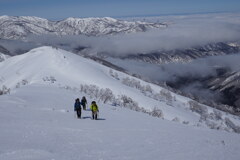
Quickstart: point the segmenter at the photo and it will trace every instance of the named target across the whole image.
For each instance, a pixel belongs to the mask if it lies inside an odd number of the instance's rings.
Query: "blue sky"
[[[0,15],[23,16],[37,16],[50,19],[62,19],[68,17],[101,17],[108,16],[112,17],[131,16],[155,15],[172,14],[182,14],[197,13],[220,12],[240,12],[240,0],[0,0]]]

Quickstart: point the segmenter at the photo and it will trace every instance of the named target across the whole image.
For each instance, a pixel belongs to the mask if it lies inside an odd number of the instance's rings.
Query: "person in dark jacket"
[[[81,118],[81,104],[79,98],[78,97],[75,101],[74,110],[75,112],[76,110],[77,118]]]
[[[92,101],[92,103],[90,107],[90,109],[92,112],[92,119],[93,119],[97,120],[97,116],[99,111],[98,107],[95,101]]]
[[[83,96],[81,100],[81,105],[83,106],[83,110],[86,110],[86,107],[87,101],[85,96]]]

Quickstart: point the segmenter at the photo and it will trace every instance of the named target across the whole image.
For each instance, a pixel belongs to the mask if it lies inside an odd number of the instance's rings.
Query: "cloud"
[[[91,53],[103,53],[114,56],[120,57],[125,56],[131,54],[136,54],[141,53],[145,54],[157,51],[164,50],[170,50],[187,48],[205,45],[211,43],[236,41],[240,40],[240,19],[239,21],[240,14],[211,14],[209,15],[198,15],[169,17],[169,21],[166,22],[169,23],[169,27],[162,29],[155,29],[145,32],[125,34],[111,35],[95,37],[90,37],[82,35],[78,36],[69,36],[57,37],[46,35],[48,36],[29,37],[29,40],[32,41],[44,43],[48,43],[52,45],[60,44],[67,44],[71,47],[83,46],[91,48]],[[162,17],[157,17],[153,19],[150,18],[151,21],[159,21],[163,20]]]
[[[177,88],[186,93],[190,93],[200,98],[210,100],[217,100],[223,101],[223,98],[220,93],[212,91],[204,84],[202,80],[211,77],[217,77],[218,73],[218,70],[222,68],[226,69],[231,72],[240,72],[240,65],[239,61],[240,57],[240,54],[230,55],[218,56],[203,58],[192,61],[188,63],[172,63],[159,65],[136,61],[136,60],[125,60],[114,58],[108,58],[109,61],[127,70],[131,73],[138,74],[144,79],[153,82],[157,83],[162,82],[166,82],[173,87]]]
[[[6,40],[0,39],[0,46],[4,47],[6,49],[11,53],[9,54],[13,56],[17,54],[22,54],[27,52],[28,51],[32,49],[40,46],[39,44],[35,43],[31,43],[18,40]]]
[[[93,47],[100,51],[110,53],[111,55],[124,56],[130,54],[145,53],[149,53],[161,50],[168,50],[181,49],[199,46],[205,45],[211,43],[224,42],[235,41],[239,40],[240,36],[240,25],[230,24],[205,23],[200,23],[198,24],[191,24],[183,26],[170,26],[169,28],[162,30],[152,30],[148,32],[114,36],[98,40],[102,43],[94,44]]]
[[[240,65],[239,61],[240,57],[240,54],[235,54],[233,55],[216,56],[212,57],[202,58],[195,60],[192,61],[188,63],[171,63],[159,65],[136,61],[137,60],[124,60],[112,58],[108,58],[109,61],[126,69],[132,73],[139,74],[146,78],[157,81],[174,81],[179,77],[191,77],[201,79],[199,78],[204,78],[217,75],[217,69],[220,68],[224,68],[228,69],[232,71],[240,71]]]
[[[220,101],[218,100],[223,101],[223,97],[221,93],[216,92],[212,91],[202,84],[203,83],[198,82],[195,82],[191,83],[187,85],[181,87],[180,90],[184,92],[185,93],[190,93],[195,96],[199,98],[197,99],[201,99],[202,103],[205,99],[206,102],[210,100],[211,101],[215,100]]]

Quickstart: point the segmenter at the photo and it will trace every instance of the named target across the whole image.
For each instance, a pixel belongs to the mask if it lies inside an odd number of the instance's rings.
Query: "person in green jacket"
[[[92,112],[92,119],[93,119],[97,120],[97,116],[99,111],[98,107],[95,101],[92,101],[90,108],[90,109]]]

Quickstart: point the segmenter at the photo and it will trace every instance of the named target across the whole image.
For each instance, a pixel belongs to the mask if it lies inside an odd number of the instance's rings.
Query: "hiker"
[[[75,112],[76,110],[77,118],[81,118],[81,104],[79,98],[78,97],[75,101],[74,110]]]
[[[92,112],[92,119],[93,119],[97,120],[97,116],[98,112],[99,112],[98,107],[95,101],[92,101],[90,108],[90,109]]]
[[[81,105],[83,106],[83,110],[86,110],[86,107],[87,101],[84,95],[81,100]]]

